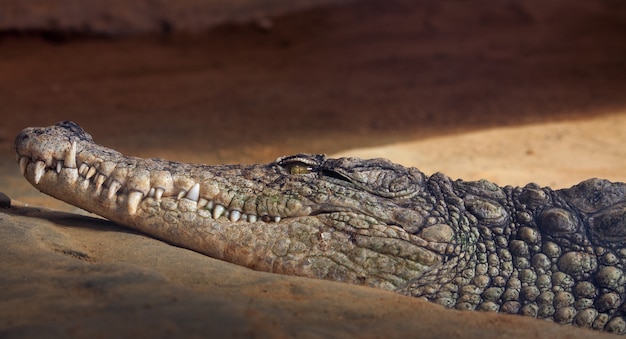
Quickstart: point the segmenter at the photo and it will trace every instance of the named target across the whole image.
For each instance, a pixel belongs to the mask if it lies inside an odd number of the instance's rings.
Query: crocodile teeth
[[[21,157],[19,160],[19,166],[21,173],[23,176],[25,175],[27,166],[29,162],[29,158],[27,157]]]
[[[234,222],[238,221],[241,217],[241,212],[236,210],[234,210],[230,212],[229,217],[230,221]]]
[[[162,196],[162,195],[165,191],[164,189],[160,187],[156,187],[155,190],[154,194],[154,198],[157,200],[161,200]]]
[[[97,195],[99,195],[101,191],[102,186],[105,180],[106,180],[106,176],[102,174],[98,174],[96,177],[95,182],[95,190]]]
[[[34,174],[34,178],[33,179],[36,185],[37,184],[40,182],[40,181],[45,172],[45,162],[41,161],[37,161],[35,164]]]
[[[181,190],[177,196],[179,200],[183,198],[197,202],[197,208],[208,211],[215,220],[223,216],[232,222],[245,221],[254,223],[260,220],[267,222],[280,222],[282,217],[265,215],[261,217],[254,214],[247,214],[237,210],[229,210],[225,206],[214,201],[200,197],[200,184],[196,183],[188,190]],[[94,177],[94,190],[97,195],[103,194],[102,190],[103,186],[107,180],[108,176],[100,172],[97,168],[86,163],[82,163],[78,169],[76,169],[76,142],[73,142],[71,148],[66,153],[64,160],[57,160],[53,167],[59,174],[63,168],[68,168],[75,169],[74,173],[82,175],[87,179]],[[128,194],[125,200],[128,210],[129,215],[135,215],[143,198],[146,196],[157,200],[161,200],[166,189],[161,187],[150,187],[145,194],[138,190],[132,189]],[[108,199],[113,200],[124,185],[118,180],[111,178],[106,195]],[[46,163],[41,160],[34,162],[34,170],[33,180],[35,184],[38,184],[45,173]],[[22,155],[18,160],[21,173],[25,176],[30,159]],[[88,186],[88,180],[84,180]]]
[[[116,180],[112,180],[110,185],[109,186],[107,198],[111,200],[115,195],[117,192],[121,187],[121,183]]]
[[[94,176],[97,172],[96,168],[92,166],[93,167],[90,167],[85,176],[87,180]]]
[[[190,190],[186,193],[185,198],[197,202],[199,198],[200,188],[200,187],[199,183],[197,183],[193,186],[192,186]]]
[[[70,168],[76,168],[76,153],[77,145],[76,141],[74,141],[71,146],[69,150],[66,152],[64,161],[65,167]]]
[[[207,200],[203,198],[199,198],[198,202],[197,203],[197,208],[199,209],[203,208],[208,204],[208,200]]]
[[[213,217],[214,219],[218,219],[226,211],[225,207],[219,204],[216,204],[213,210]]]
[[[93,183],[96,195],[105,194],[102,190],[107,179],[111,179],[106,193],[106,197],[111,200],[115,199],[116,195],[124,186],[121,182],[102,173],[95,166],[91,166],[87,163],[83,163],[76,169],[76,142],[73,142],[71,148],[66,152],[64,160],[57,159],[55,164],[51,167],[59,174],[63,168],[75,169],[74,173],[84,176],[86,179],[94,178]],[[229,210],[225,206],[214,201],[200,197],[200,184],[196,183],[188,190],[181,190],[177,196],[178,200],[183,198],[197,202],[197,208],[208,211],[215,220],[223,216],[232,222],[245,221],[252,223],[262,220],[265,222],[280,222],[282,217],[265,215],[261,217],[254,214],[247,214],[237,210]],[[132,189],[128,189],[128,194],[125,200],[129,215],[135,215],[139,208],[141,202],[145,196],[159,200],[161,200],[167,189],[160,187],[150,187],[145,194],[138,190]],[[34,184],[38,184],[45,173],[46,163],[41,160],[34,162],[33,177]],[[18,161],[21,173],[25,176],[31,158],[24,156],[20,156]],[[85,185],[89,185],[87,180]]]
[[[85,163],[81,163],[80,168],[79,166],[78,173],[82,176],[86,176],[87,173],[89,169],[89,166]]]
[[[208,211],[213,219],[217,219],[221,217],[225,217],[232,222],[245,221],[252,223],[256,223],[259,219],[265,222],[279,222],[283,219],[279,216],[274,216],[264,215],[262,218],[254,214],[248,214],[238,210],[230,210],[225,206],[214,201],[203,198],[199,198],[197,204],[197,209],[203,211]],[[196,189],[192,187],[189,192],[190,192]]]
[[[128,194],[127,205],[128,203],[128,213],[133,216],[136,212],[143,196],[144,195],[140,192],[136,191],[133,191]]]

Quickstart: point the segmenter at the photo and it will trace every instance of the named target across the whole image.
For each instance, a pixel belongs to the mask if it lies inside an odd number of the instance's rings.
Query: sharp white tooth
[[[185,196],[185,198],[197,202],[199,198],[200,187],[199,183],[196,183],[187,193]]]
[[[253,223],[257,221],[257,216],[255,215],[248,215],[248,222],[249,222]]]
[[[80,168],[79,166],[78,173],[82,176],[86,176],[87,171],[89,170],[89,166],[85,163],[81,163]]]
[[[56,172],[59,173],[60,173],[63,166],[63,162],[62,160],[58,160],[56,164]]]
[[[128,203],[128,211],[130,215],[134,215],[136,212],[140,202],[143,197],[142,193],[137,191],[133,191],[128,194],[127,205]]]
[[[155,192],[155,188],[153,187],[152,186],[149,190],[148,194],[147,195],[148,197],[152,197],[153,199]]]
[[[163,194],[165,190],[164,189],[160,187],[156,187],[155,190],[154,196],[156,200],[161,200]]]
[[[274,222],[278,223],[279,221],[280,223],[281,218],[280,216],[276,216],[273,218]]]
[[[177,198],[177,200],[180,200],[181,199],[186,195],[187,191],[183,190],[181,190],[178,195]]]
[[[90,167],[85,177],[87,178],[85,179],[89,179],[94,176],[97,172],[96,168],[93,166],[91,167]]]
[[[214,206],[214,201],[210,200],[207,202],[206,209],[211,210],[213,210]]]
[[[34,175],[34,180],[35,184],[38,184],[40,181],[45,172],[45,162],[41,161],[37,161],[35,164]]]
[[[241,218],[241,214],[240,211],[234,210],[230,212],[229,217],[230,221],[235,222],[236,222]]]
[[[110,185],[109,186],[107,197],[109,199],[113,199],[118,190],[121,188],[121,183],[115,180],[112,180]]]
[[[218,219],[226,210],[225,207],[219,204],[216,204],[213,210],[213,217],[214,219]]]
[[[71,146],[69,150],[66,152],[64,162],[64,166],[68,168],[76,168],[76,155],[77,143],[74,141]]]
[[[199,198],[197,205],[197,206],[198,209],[202,209],[208,204],[208,200],[207,200],[203,198]]]
[[[106,180],[106,176],[102,174],[98,174],[96,177],[95,182],[95,190],[97,195],[99,195],[101,191],[102,186],[105,180]]]
[[[25,175],[27,166],[29,162],[29,158],[27,157],[21,157],[19,161],[19,165],[21,173],[23,176]]]

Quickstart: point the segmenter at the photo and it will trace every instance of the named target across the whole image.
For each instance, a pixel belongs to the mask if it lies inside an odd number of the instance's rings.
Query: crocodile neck
[[[583,327],[622,332],[624,318],[624,276],[623,267],[626,257],[624,246],[625,218],[623,198],[624,185],[596,179],[586,181],[569,189],[556,191],[531,184],[521,187],[499,187],[487,181],[469,182],[458,180],[452,183],[443,174],[435,174],[436,189],[449,188],[442,196],[451,205],[464,205],[465,211],[459,219],[469,223],[469,234],[477,235],[475,245],[466,247],[465,255],[453,255],[454,264],[443,268],[444,274],[438,269],[431,271],[400,290],[404,294],[425,298],[445,306],[459,309],[491,311],[525,315]],[[454,208],[450,214],[460,214]]]

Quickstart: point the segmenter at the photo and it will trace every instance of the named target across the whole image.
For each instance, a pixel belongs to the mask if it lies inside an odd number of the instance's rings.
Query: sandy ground
[[[366,288],[253,272],[150,239],[101,220],[33,208],[37,205],[75,213],[79,211],[38,193],[19,176],[11,148],[13,138],[21,128],[67,120],[77,121],[99,142],[128,154],[202,163],[249,163],[270,161],[280,155],[302,152],[385,158],[419,168],[428,174],[438,171],[467,180],[486,178],[501,184],[522,185],[531,181],[562,188],[592,176],[626,182],[626,47],[624,40],[626,9],[619,1],[566,2],[512,1],[495,5],[490,1],[460,2],[363,1],[279,17],[270,32],[254,26],[227,26],[195,35],[147,36],[116,40],[88,39],[49,42],[33,36],[0,37],[0,192],[29,205],[0,210],[0,251],[3,293],[0,309],[0,333],[20,338],[43,333],[78,337],[95,334],[191,335],[205,333],[263,337],[378,336],[421,333],[424,337],[527,337],[540,336],[596,337],[594,333],[519,317],[450,311],[417,300]]]

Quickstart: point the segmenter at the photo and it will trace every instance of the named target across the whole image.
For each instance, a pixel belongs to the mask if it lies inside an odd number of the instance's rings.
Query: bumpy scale
[[[596,179],[587,180],[569,189],[555,191],[532,184],[522,187],[499,187],[485,180],[475,182],[455,181],[440,173],[428,177],[415,168],[406,168],[383,159],[364,160],[353,158],[330,159],[324,156],[303,154],[283,157],[270,164],[207,166],[129,157],[95,143],[89,134],[73,122],[62,122],[46,128],[27,128],[17,136],[15,144],[20,170],[29,182],[45,193],[129,227],[180,246],[257,270],[340,281],[391,290],[411,296],[421,297],[452,308],[520,314],[588,328],[625,333],[626,195],[626,184]]]

